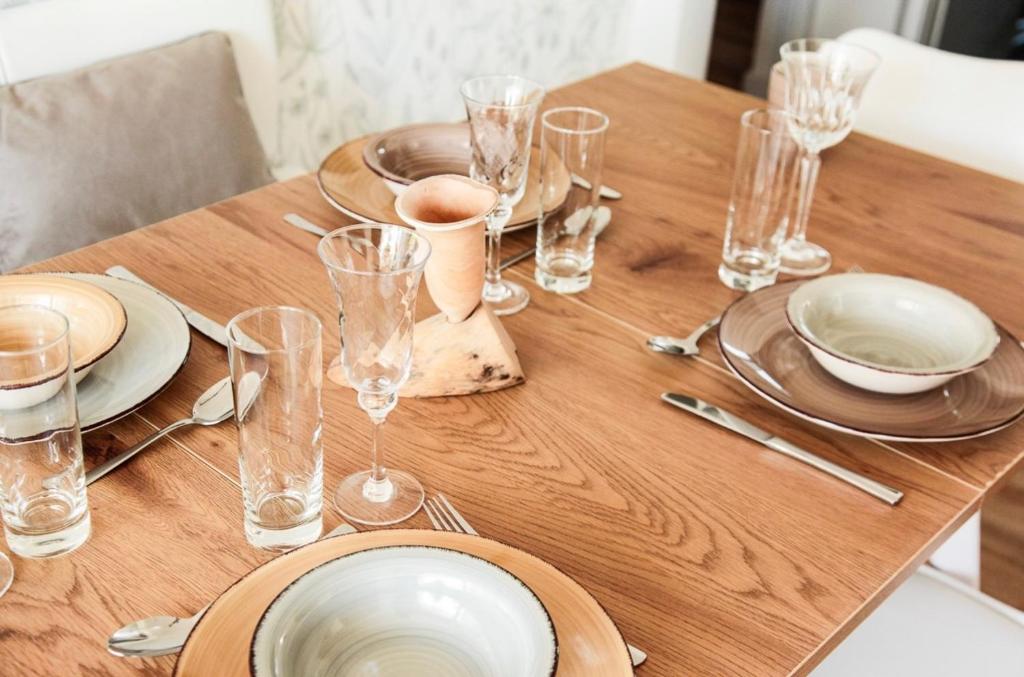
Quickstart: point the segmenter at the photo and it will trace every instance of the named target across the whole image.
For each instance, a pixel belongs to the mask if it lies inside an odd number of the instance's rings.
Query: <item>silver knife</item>
[[[159,616],[140,620],[125,626],[111,634],[107,641],[108,651],[115,656],[124,657],[150,657],[172,654],[180,651],[192,630],[210,606],[207,606],[189,618],[177,618],[169,616]],[[355,533],[356,529],[347,523],[343,523],[323,537],[328,538],[344,534]]]
[[[141,284],[162,294],[174,303],[183,314],[190,326],[200,333],[223,346],[228,347],[226,328],[197,311],[165,294],[155,287],[140,278],[122,266],[115,266],[107,269],[106,273],[113,277]]]
[[[328,235],[329,231],[315,224],[295,213],[286,213],[283,218],[286,222],[300,229],[321,237]]]
[[[699,399],[688,395],[666,392],[661,395],[661,399],[668,403],[762,444],[773,450],[812,466],[891,505],[896,505],[903,497],[903,492],[842,467],[797,446],[760,428],[737,416]]]

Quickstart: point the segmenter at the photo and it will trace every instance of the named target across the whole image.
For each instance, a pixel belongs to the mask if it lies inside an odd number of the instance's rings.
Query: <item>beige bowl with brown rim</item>
[[[362,154],[364,162],[369,169],[380,176],[395,195],[401,195],[407,187],[416,181],[433,176],[449,174],[468,175],[472,154],[468,123],[426,123],[409,125],[386,131],[370,139],[363,148]]]
[[[123,305],[110,293],[92,284],[57,275],[41,274],[15,274],[0,277],[0,307],[20,305],[38,305],[50,308],[64,315],[68,320],[76,383],[82,380],[96,364],[118,344],[123,337],[127,326],[127,317]],[[4,390],[18,389],[19,382],[2,383]],[[10,334],[3,328],[0,334]]]

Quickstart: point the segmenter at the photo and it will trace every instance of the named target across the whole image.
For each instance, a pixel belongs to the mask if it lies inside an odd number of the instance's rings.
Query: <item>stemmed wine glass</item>
[[[403,521],[419,510],[424,498],[423,487],[408,473],[389,469],[384,465],[383,428],[387,416],[397,403],[397,392],[408,378],[411,365],[417,291],[431,248],[427,240],[410,229],[391,224],[361,224],[335,230],[320,241],[318,251],[331,279],[338,303],[341,340],[341,364],[349,383],[358,393],[358,404],[369,416],[373,425],[371,469],[351,475],[343,480],[334,493],[335,506],[348,520],[369,525],[385,525]]]
[[[475,77],[464,82],[460,90],[468,115],[472,150],[470,177],[497,190],[499,194],[499,204],[487,218],[487,259],[483,299],[497,315],[513,314],[523,309],[529,303],[529,293],[520,285],[500,278],[500,242],[502,231],[510,219],[513,207],[521,200],[525,192],[530,157],[532,131],[537,110],[545,94],[543,87],[522,77],[509,75]]]
[[[791,115],[790,130],[801,149],[798,197],[793,234],[781,247],[781,271],[798,275],[815,275],[825,272],[831,266],[831,256],[827,250],[806,240],[808,220],[820,163],[820,151],[839,143],[850,133],[863,90],[879,63],[879,57],[869,49],[828,39],[807,38],[788,41],[780,49],[785,76],[785,109]]]

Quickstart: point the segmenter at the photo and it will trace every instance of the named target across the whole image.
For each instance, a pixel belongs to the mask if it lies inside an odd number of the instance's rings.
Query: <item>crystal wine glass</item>
[[[387,416],[397,403],[397,392],[410,375],[417,291],[430,251],[429,241],[408,228],[387,224],[361,224],[335,230],[322,239],[317,250],[326,268],[337,296],[341,341],[341,364],[348,382],[358,393],[358,404],[369,416],[373,425],[371,469],[345,477],[334,493],[335,505],[348,520],[369,525],[386,525],[403,521],[419,510],[424,498],[423,486],[408,473],[389,469],[384,465],[383,428]]]
[[[529,301],[529,293],[520,285],[500,278],[500,241],[502,232],[511,217],[512,209],[524,196],[530,160],[532,130],[537,110],[545,94],[543,87],[522,77],[507,75],[477,77],[466,81],[461,88],[469,122],[472,151],[470,177],[497,190],[499,194],[499,204],[487,218],[487,259],[483,299],[497,315],[513,314],[523,309]]]
[[[780,49],[785,76],[785,108],[791,115],[790,130],[801,149],[798,198],[792,236],[781,247],[782,271],[798,275],[815,275],[825,272],[831,266],[831,256],[827,250],[806,240],[808,220],[820,163],[820,151],[837,144],[847,137],[854,124],[856,111],[864,88],[879,63],[879,57],[869,49],[828,39],[807,38],[788,41]]]

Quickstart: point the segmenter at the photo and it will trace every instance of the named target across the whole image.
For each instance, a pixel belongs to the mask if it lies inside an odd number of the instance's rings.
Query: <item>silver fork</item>
[[[709,320],[700,326],[685,338],[680,338],[668,336],[652,336],[647,341],[648,347],[653,351],[685,356],[693,356],[699,354],[698,342],[706,332],[718,325],[721,320],[721,314]]]
[[[435,530],[475,535],[479,535],[443,494],[439,493],[433,498],[427,498],[424,504],[424,509]],[[627,644],[633,668],[641,665],[647,658],[647,654],[631,644]]]

